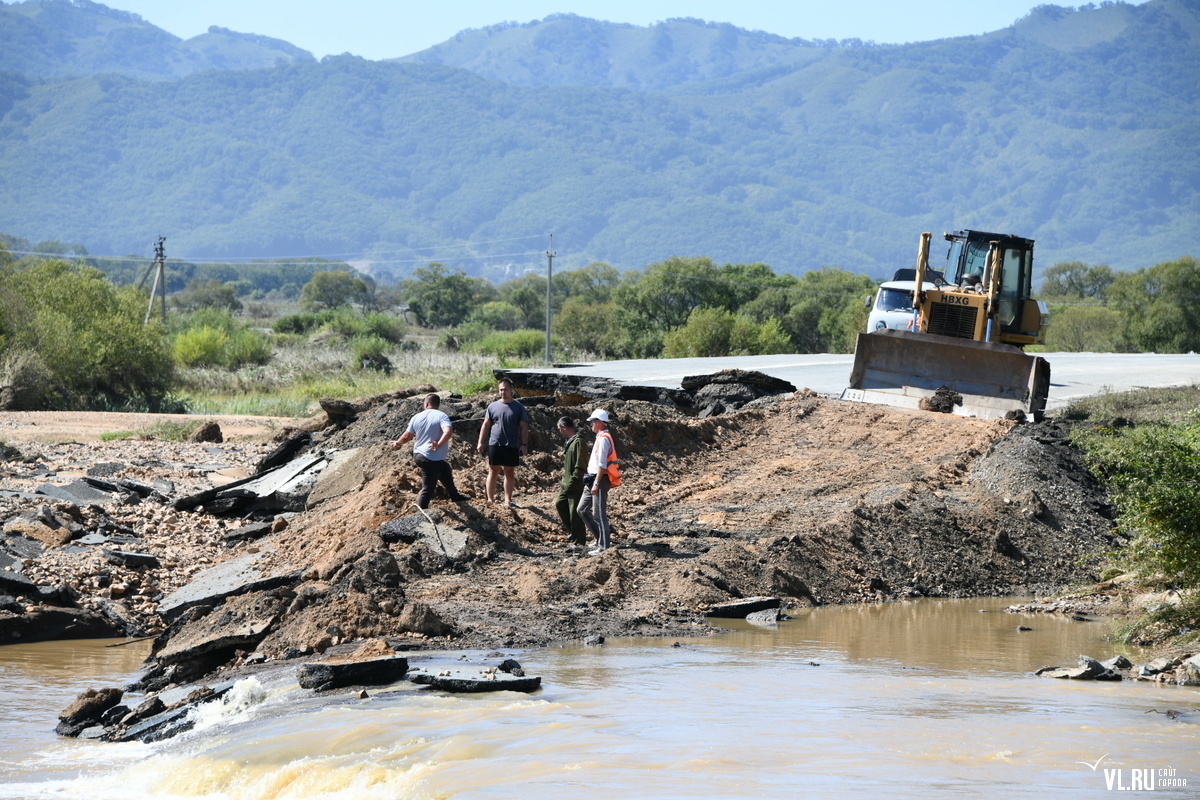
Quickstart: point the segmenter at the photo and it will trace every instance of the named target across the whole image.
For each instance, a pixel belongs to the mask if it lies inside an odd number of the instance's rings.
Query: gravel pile
[[[143,440],[127,440],[108,443],[24,444],[7,449],[7,459],[0,462],[0,568],[8,580],[0,585],[0,614],[35,614],[44,608],[63,606],[97,612],[127,635],[149,635],[162,630],[157,603],[200,571],[226,558],[230,532],[254,520],[220,519],[201,512],[177,512],[169,505],[175,499],[250,473],[255,463],[273,447],[268,443],[198,444]],[[70,502],[46,494],[74,486],[86,490],[85,479],[120,487],[137,486],[143,492],[125,491],[103,502]],[[42,588],[37,593],[13,591],[24,583],[24,578]]]

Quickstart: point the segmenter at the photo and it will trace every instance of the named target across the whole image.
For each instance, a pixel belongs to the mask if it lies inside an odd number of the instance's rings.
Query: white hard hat
[[[608,412],[602,409],[595,409],[588,418],[588,421],[598,420],[607,424],[609,421],[609,416]]]

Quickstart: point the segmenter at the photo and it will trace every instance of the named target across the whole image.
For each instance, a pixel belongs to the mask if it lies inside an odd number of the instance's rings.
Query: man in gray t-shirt
[[[514,398],[514,388],[511,379],[503,378],[498,383],[499,399],[488,405],[476,448],[480,454],[487,453],[489,466],[486,488],[487,502],[494,502],[500,474],[504,475],[504,506],[515,507],[512,498],[516,483],[515,468],[520,464],[520,456],[528,454],[529,415],[524,406]]]
[[[417,498],[418,508],[427,508],[436,488],[437,482],[441,482],[452,501],[460,502],[470,498],[457,490],[448,458],[450,440],[454,434],[450,417],[440,410],[440,397],[436,394],[429,394],[424,399],[424,410],[412,417],[404,434],[392,443],[392,448],[397,449],[409,441],[414,441],[414,459],[422,474],[422,485]]]

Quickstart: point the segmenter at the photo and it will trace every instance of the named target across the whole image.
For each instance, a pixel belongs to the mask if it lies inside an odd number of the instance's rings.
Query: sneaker
[[[449,498],[453,502],[465,502],[472,499],[470,495],[462,494],[460,493]]]

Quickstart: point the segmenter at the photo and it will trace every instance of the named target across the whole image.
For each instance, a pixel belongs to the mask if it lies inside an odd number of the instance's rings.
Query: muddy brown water
[[[157,744],[114,745],[55,738],[56,713],[88,686],[122,685],[136,674],[145,646],[107,648],[95,640],[0,647],[0,798],[388,798],[751,797],[1092,798],[1153,785],[1157,796],[1195,797],[1200,784],[1200,689],[1143,684],[1068,682],[1037,678],[1031,672],[1041,665],[1073,663],[1078,652],[1105,658],[1120,650],[1104,640],[1105,625],[1045,616],[1003,614],[1009,598],[816,608],[769,630],[737,622],[709,638],[610,640],[602,649],[573,646],[510,653],[544,681],[537,694],[449,695],[405,683],[373,689],[365,701],[342,689],[318,698],[299,689],[290,674],[239,683],[227,703],[205,707],[194,732]]]

